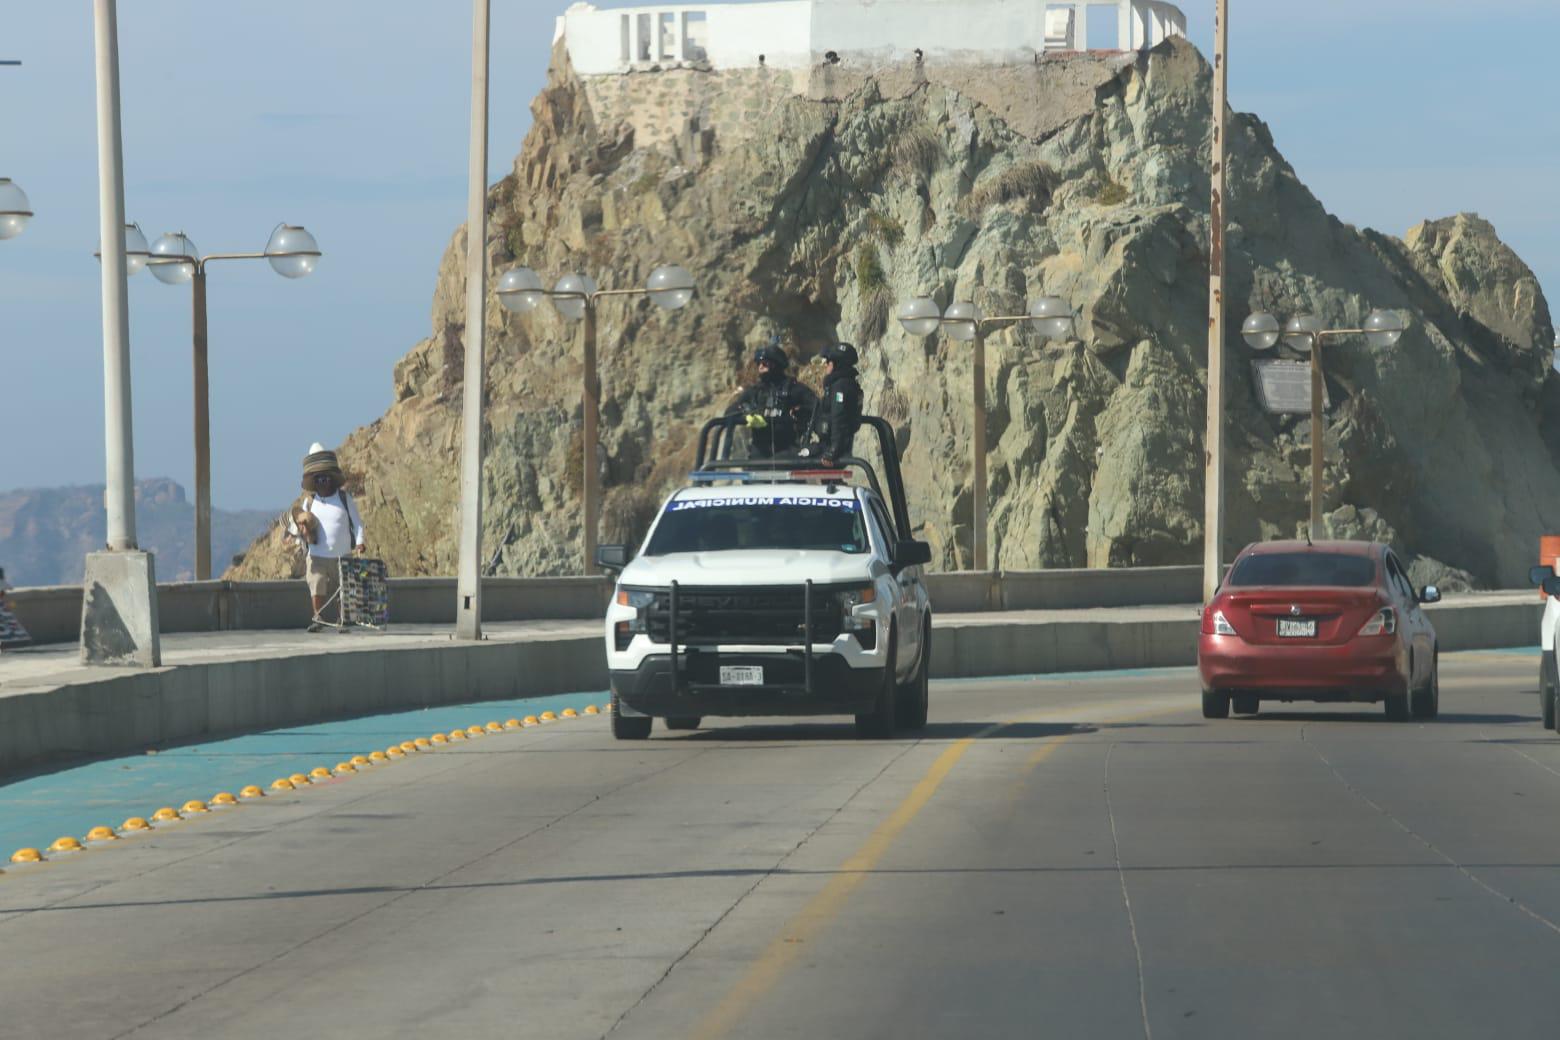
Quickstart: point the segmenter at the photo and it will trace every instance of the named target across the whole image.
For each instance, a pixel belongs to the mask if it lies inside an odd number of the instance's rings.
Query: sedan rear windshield
[[[1227,586],[1277,586],[1282,587],[1305,586],[1360,587],[1374,585],[1376,572],[1375,561],[1367,556],[1314,552],[1262,553],[1248,556],[1236,563],[1226,582]]]
[[[869,547],[860,504],[852,498],[801,495],[722,499],[717,498],[676,500],[668,504],[644,553],[650,557],[673,553],[740,550],[828,550],[850,553],[865,553]]]

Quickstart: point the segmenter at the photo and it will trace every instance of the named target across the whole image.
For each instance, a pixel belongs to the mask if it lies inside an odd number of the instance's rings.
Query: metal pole
[[[472,59],[466,273],[466,300],[460,537],[457,585],[456,639],[481,640],[481,567],[483,398],[485,389],[485,323],[487,284],[486,245],[486,193],[488,114],[489,0],[473,0]]]
[[[596,300],[587,298],[583,332],[583,351],[584,367],[582,448],[583,536],[584,573],[590,573],[594,563],[599,528],[600,502],[598,451],[598,433],[600,390],[597,366],[597,323]]]
[[[1309,533],[1312,540],[1322,537],[1323,476],[1325,427],[1323,415],[1324,377],[1322,361],[1322,337],[1313,333],[1311,340],[1311,465]]]
[[[1225,267],[1225,209],[1226,175],[1228,0],[1216,0],[1215,31],[1216,42],[1213,77],[1213,130],[1211,163],[1212,185],[1210,207],[1209,294],[1209,322],[1205,448],[1205,482],[1203,594],[1205,603],[1213,599],[1221,580],[1225,519],[1224,496],[1224,441],[1223,437],[1225,312],[1223,290]]]
[[[987,461],[987,416],[985,366],[985,333],[977,321],[975,328],[973,363],[973,404],[974,408],[973,441],[974,466],[973,471],[973,554],[975,571],[988,570],[987,527],[988,490],[986,469]]]
[[[195,263],[192,285],[193,312],[194,446],[195,474],[195,580],[202,581],[211,580],[211,482],[206,274],[203,263]]]
[[[104,348],[107,546],[111,551],[128,551],[137,548],[134,509],[133,432],[126,259],[124,239],[124,205],[116,0],[94,0],[100,204],[101,295]]]

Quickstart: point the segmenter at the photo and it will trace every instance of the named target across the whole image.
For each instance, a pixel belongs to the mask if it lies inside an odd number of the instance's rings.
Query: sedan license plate
[[[1277,634],[1281,637],[1304,638],[1314,638],[1316,634],[1316,627],[1317,623],[1315,619],[1279,619],[1277,623]]]
[[[763,666],[723,666],[719,668],[720,685],[763,685]]]

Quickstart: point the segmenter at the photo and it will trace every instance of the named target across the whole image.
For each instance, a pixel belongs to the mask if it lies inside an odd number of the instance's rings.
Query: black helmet
[[[774,343],[770,343],[756,350],[753,359],[755,363],[768,363],[776,372],[783,372],[788,366],[789,360],[784,350]]]
[[[827,347],[820,353],[824,361],[833,363],[838,366],[854,368],[858,363],[858,354],[853,345],[841,342]]]

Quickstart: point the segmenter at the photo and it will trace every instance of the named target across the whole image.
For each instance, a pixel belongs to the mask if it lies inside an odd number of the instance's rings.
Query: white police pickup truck
[[[700,441],[700,464],[687,485],[670,496],[632,560],[627,546],[599,546],[596,562],[619,577],[605,620],[605,645],[611,681],[611,728],[618,739],[644,739],[658,716],[673,730],[695,729],[704,716],[854,715],[858,737],[887,737],[897,728],[920,729],[927,721],[932,611],[920,568],[931,559],[928,544],[911,540],[892,432],[882,420],[866,416],[864,428],[878,431],[891,495],[884,498],[874,469],[857,457],[840,460],[829,468],[805,459],[704,461],[708,435],[724,431],[724,419],[707,425]]]
[[[1560,731],[1560,724],[1557,720],[1557,703],[1560,699],[1560,672],[1556,662],[1557,634],[1560,630],[1560,579],[1550,565],[1541,565],[1531,569],[1530,576],[1532,583],[1541,587],[1548,596],[1540,625],[1541,662],[1538,686],[1542,721],[1545,728]]]

